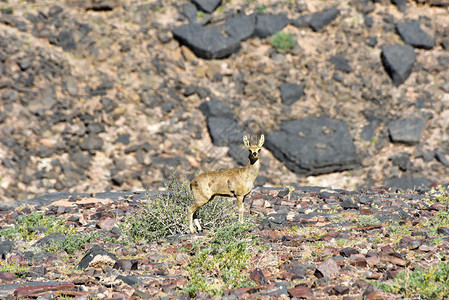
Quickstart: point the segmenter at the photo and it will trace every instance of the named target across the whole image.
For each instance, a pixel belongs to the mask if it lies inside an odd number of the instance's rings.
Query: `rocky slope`
[[[258,185],[300,185],[307,184],[348,188],[370,186],[410,184],[412,188],[422,184],[448,182],[448,173],[449,39],[449,15],[445,1],[391,1],[386,0],[316,1],[23,1],[2,1],[0,16],[0,178],[0,196],[3,202],[25,199],[40,193],[60,191],[81,192],[155,189],[175,169],[189,177],[200,171],[246,164],[245,151],[240,148],[242,132],[254,135],[264,132],[267,138]],[[272,45],[273,35],[279,31],[290,33],[295,43],[293,49],[281,50]]]

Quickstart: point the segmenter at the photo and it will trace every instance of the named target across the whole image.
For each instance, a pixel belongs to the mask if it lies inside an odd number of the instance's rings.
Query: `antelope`
[[[194,222],[200,232],[202,229],[196,214],[198,210],[216,196],[235,197],[237,201],[240,223],[243,223],[243,216],[244,210],[243,201],[245,196],[250,193],[252,189],[259,172],[260,166],[260,151],[264,141],[264,136],[262,133],[257,145],[251,145],[246,134],[243,138],[244,145],[249,149],[249,161],[247,165],[243,167],[224,170],[219,170],[202,173],[191,181],[190,186],[193,195],[194,203],[188,209],[189,227],[191,232],[195,234]]]

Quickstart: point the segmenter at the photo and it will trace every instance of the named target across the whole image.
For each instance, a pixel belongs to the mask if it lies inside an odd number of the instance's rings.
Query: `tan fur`
[[[243,139],[245,145],[249,151],[249,160],[248,165],[240,168],[236,168],[225,170],[220,170],[203,173],[199,175],[191,181],[190,186],[194,199],[194,204],[188,208],[189,227],[192,233],[196,232],[192,222],[194,222],[198,230],[202,230],[198,220],[193,218],[196,211],[212,199],[215,195],[223,196],[236,197],[239,211],[239,221],[243,223],[243,200],[246,195],[250,193],[252,189],[259,172],[260,166],[260,150],[264,142],[264,135],[262,134],[257,145],[251,145],[246,135]]]

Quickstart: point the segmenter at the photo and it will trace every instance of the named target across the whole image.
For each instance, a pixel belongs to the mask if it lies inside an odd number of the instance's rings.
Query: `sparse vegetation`
[[[266,6],[262,5],[258,6],[257,9],[258,13],[264,13],[266,10]]]
[[[65,219],[63,218],[50,217],[40,212],[36,212],[25,216],[20,216],[17,221],[15,225],[5,228],[0,230],[0,236],[7,240],[11,240],[24,239],[28,241],[32,240],[39,232],[45,232],[45,235],[48,235],[52,233],[59,232],[57,233],[67,234],[76,232],[75,228],[65,225]]]
[[[386,227],[387,231],[393,236],[398,237],[402,237],[411,233],[410,226],[409,226],[406,224],[400,224],[397,222],[393,222]]]
[[[182,291],[193,298],[198,290],[213,296],[218,295],[222,295],[225,289],[246,287],[256,285],[249,277],[249,272],[244,271],[249,265],[254,252],[257,252],[256,239],[250,232],[254,225],[247,223],[236,223],[212,231],[209,235],[210,241],[198,246],[199,250],[187,267],[190,277],[189,283]]]
[[[278,50],[283,51],[289,51],[293,49],[296,43],[294,39],[292,34],[280,31],[273,35],[272,42],[272,46]]]
[[[337,224],[341,224],[349,221],[350,220],[341,214],[333,214],[328,217],[328,218],[330,222]]]
[[[27,272],[31,269],[30,268],[25,266],[18,265],[18,264],[6,261],[0,261],[0,272],[2,272],[4,271],[12,273],[19,277],[21,277]]]
[[[380,221],[373,215],[359,215],[357,221],[357,226],[362,227],[372,226],[380,224]]]
[[[189,232],[187,216],[187,209],[193,202],[193,198],[191,192],[187,183],[181,182],[176,178],[176,174],[173,174],[165,183],[166,192],[162,192],[154,199],[147,198],[148,200],[139,211],[134,214],[128,216],[120,225],[123,237],[130,242],[153,241],[172,235],[180,234]],[[208,229],[221,227],[237,220],[234,199],[217,197],[201,208],[198,212],[199,219],[202,220],[202,225],[203,229]]]
[[[99,234],[86,234],[82,234],[74,235],[69,235],[64,239],[60,241],[54,241],[56,240],[51,241],[49,245],[46,248],[47,251],[55,253],[59,251],[64,251],[69,254],[72,254],[75,250],[79,250],[83,248],[86,244],[95,241],[99,236]]]
[[[439,185],[436,187],[431,189],[430,193],[431,195],[435,195],[435,200],[437,200],[437,202],[444,203],[448,203],[449,201],[449,194],[445,187],[441,185]]]
[[[374,282],[373,284],[387,293],[400,294],[406,297],[415,297],[420,296],[429,299],[441,299],[449,297],[449,263],[441,262],[434,267],[426,269],[419,267],[412,271],[408,271],[400,272],[393,280],[385,282]]]

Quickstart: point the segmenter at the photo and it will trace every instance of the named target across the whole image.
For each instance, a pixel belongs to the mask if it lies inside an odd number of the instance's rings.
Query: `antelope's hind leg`
[[[194,214],[193,218],[195,226],[196,226],[199,232],[202,231],[202,228],[199,222],[198,215],[197,217],[198,212],[197,210]]]
[[[189,222],[189,226],[191,233],[193,233],[197,232],[194,227],[194,224],[198,229],[198,231],[201,231],[202,229],[198,219],[198,210],[205,204],[210,200],[205,196],[199,193],[194,194],[194,203],[190,206],[188,210]]]
[[[191,232],[191,233],[195,233],[196,232],[194,227],[193,224],[193,214],[195,213],[194,208],[195,210],[195,206],[193,205],[189,207],[187,212],[188,216],[189,224],[189,228]]]

